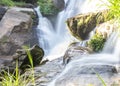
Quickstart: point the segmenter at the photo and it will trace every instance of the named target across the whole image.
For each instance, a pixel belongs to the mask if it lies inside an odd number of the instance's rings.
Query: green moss
[[[103,39],[103,36],[96,34],[95,34],[88,43],[88,45],[91,49],[92,48],[93,51],[98,52],[102,50],[104,46],[105,41],[106,41],[104,37]]]
[[[38,0],[38,5],[40,5],[40,9],[42,14],[45,15],[52,15],[57,14],[59,10],[54,6],[52,0]]]

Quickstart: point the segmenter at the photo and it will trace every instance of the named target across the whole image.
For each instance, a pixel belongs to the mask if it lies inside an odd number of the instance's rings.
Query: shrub
[[[94,50],[92,51],[98,52],[102,50],[104,46],[105,41],[105,37],[104,39],[103,36],[96,34],[90,39],[89,43],[88,41],[88,46]]]
[[[59,10],[55,7],[52,1],[53,0],[38,0],[38,5],[40,6],[40,10],[43,15],[52,15],[57,14]]]

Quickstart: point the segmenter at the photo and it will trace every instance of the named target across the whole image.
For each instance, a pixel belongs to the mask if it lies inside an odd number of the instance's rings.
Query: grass
[[[27,48],[28,47],[24,47],[25,51],[26,50],[30,63],[30,68],[31,66],[30,71],[32,72],[28,75],[29,74],[20,74],[20,71],[18,65],[18,61],[16,61],[16,66],[15,71],[12,75],[9,71],[10,70],[6,71],[3,70],[3,74],[2,72],[0,79],[3,81],[0,82],[0,86],[28,86],[29,83],[31,85],[32,83],[32,86],[35,86],[34,69],[33,64],[32,57],[30,53]]]

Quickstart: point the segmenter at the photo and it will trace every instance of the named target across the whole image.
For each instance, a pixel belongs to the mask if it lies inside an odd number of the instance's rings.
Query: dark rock
[[[18,60],[20,68],[23,70],[27,68],[31,67],[32,64],[33,66],[34,67],[38,65],[40,65],[40,63],[42,60],[44,55],[44,51],[42,50],[43,49],[38,46],[39,45],[34,45],[32,48],[28,49],[21,49],[17,50],[15,55],[13,55],[13,61],[14,61]],[[32,62],[31,64],[30,58],[32,61]]]
[[[1,20],[7,10],[6,8],[2,7],[0,7],[0,20]]]
[[[99,24],[109,20],[108,18],[109,14],[108,15],[108,10],[102,10],[104,11],[93,13],[81,14],[74,17],[68,19],[67,21],[67,25],[72,35],[81,40],[83,40],[87,39],[88,36],[91,31]]]
[[[53,2],[56,8],[60,9],[58,10],[63,10],[65,8],[65,4],[64,0],[53,0]]]
[[[33,4],[33,5],[37,3],[38,0],[12,0],[15,1],[20,2],[24,2]]]

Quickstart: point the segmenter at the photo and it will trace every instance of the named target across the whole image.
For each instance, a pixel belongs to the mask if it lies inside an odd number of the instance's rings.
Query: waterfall
[[[98,54],[95,54],[87,56],[83,56],[82,58],[72,61],[67,65],[66,66],[63,72],[59,75],[49,84],[47,85],[50,86],[79,86],[77,85],[82,86],[84,85],[80,85],[78,84],[83,82],[78,78],[81,76],[78,77],[75,75],[79,74],[80,66],[81,65],[92,65],[90,64],[95,65],[97,64],[102,65],[119,65],[120,63],[120,58],[119,60],[120,54],[120,48],[119,50],[120,38],[119,40],[118,35],[115,31],[109,38],[105,44],[105,46],[102,53]],[[101,0],[65,0],[65,1],[67,4],[67,9],[66,7],[64,11],[63,11],[58,15],[60,19],[58,19],[59,21],[57,23],[57,27],[60,28],[56,30],[61,33],[62,33],[62,25],[59,26],[60,22],[65,19],[65,18],[66,14],[67,16],[66,18],[70,17],[70,16],[73,16],[77,14],[77,12],[80,13],[94,12],[95,11],[106,9],[106,7],[100,8],[99,6],[97,9],[96,5],[99,3],[102,3],[99,1],[103,1]],[[78,4],[79,2],[79,1],[82,3],[80,4],[81,5],[76,5],[76,1],[77,3]],[[72,10],[67,12],[67,11],[66,10],[68,9],[74,9]],[[104,3],[107,3],[107,0],[103,0],[105,1]],[[77,6],[78,6],[79,9],[75,10],[76,7],[77,9]],[[68,13],[71,12],[71,15],[69,14],[69,17],[68,14],[66,13]],[[74,5],[75,6],[71,6],[72,2]],[[92,76],[91,79],[92,81]],[[85,78],[85,80],[84,83],[86,80]],[[72,8],[69,8],[70,7]],[[63,14],[65,15],[62,15]]]
[[[91,0],[65,0],[65,9],[58,14],[55,26],[55,27],[54,29],[51,23],[47,18],[42,16],[40,12],[39,7],[35,8],[35,9],[37,13],[39,18],[39,22],[37,28],[37,33],[39,41],[39,45],[44,49],[46,58],[49,58],[49,60],[52,59],[50,60],[63,56],[69,44],[74,41],[78,41],[68,33],[66,24],[65,23],[67,19],[68,18],[69,18],[78,14],[86,12],[90,12],[87,10],[86,9],[86,3],[89,3],[89,2],[87,2]],[[90,2],[90,7],[91,6],[93,6],[93,0],[92,3]],[[98,2],[98,0],[94,1],[97,2]]]

